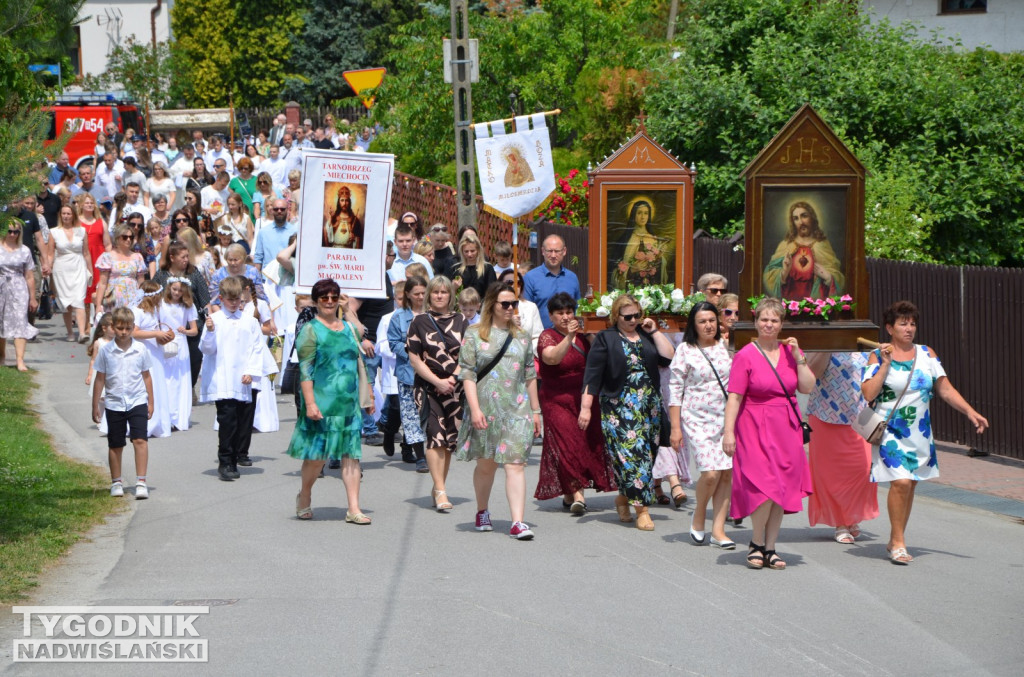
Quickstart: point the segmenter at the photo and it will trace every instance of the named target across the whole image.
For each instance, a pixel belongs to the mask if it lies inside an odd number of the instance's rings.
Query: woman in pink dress
[[[811,494],[811,480],[802,440],[801,418],[795,400],[795,391],[810,393],[816,379],[794,337],[778,341],[785,309],[778,299],[765,297],[754,309],[757,338],[736,353],[730,373],[722,446],[725,453],[733,458],[733,483],[730,514],[733,518],[752,517],[752,536],[747,557],[747,567],[755,569],[785,569],[786,563],[775,551],[783,514],[802,511],[803,498]]]

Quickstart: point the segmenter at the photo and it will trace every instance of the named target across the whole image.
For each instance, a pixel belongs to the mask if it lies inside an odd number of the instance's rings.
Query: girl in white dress
[[[151,353],[151,374],[153,386],[154,412],[148,423],[148,437],[167,437],[171,435],[170,402],[167,388],[166,369],[166,361],[164,357],[163,345],[175,341],[175,332],[160,323],[158,316],[162,306],[163,289],[157,282],[146,281],[141,284],[142,299],[138,307],[132,308],[135,319],[135,327],[133,337],[141,342]]]
[[[190,417],[192,406],[192,389],[190,360],[187,338],[198,335],[198,315],[193,301],[189,278],[173,277],[167,278],[164,291],[163,302],[158,311],[158,318],[164,327],[170,327],[175,333],[174,341],[178,346],[178,354],[172,357],[165,358],[164,363],[167,390],[170,404],[170,421],[172,426],[181,432],[190,428]]]
[[[87,353],[90,358],[85,384],[89,387],[91,402],[93,393],[93,384],[95,373],[93,366],[97,355],[102,347],[114,339],[112,316],[108,313],[101,316],[96,324],[93,341],[87,348]],[[98,425],[100,435],[106,435],[108,431],[104,412]]]

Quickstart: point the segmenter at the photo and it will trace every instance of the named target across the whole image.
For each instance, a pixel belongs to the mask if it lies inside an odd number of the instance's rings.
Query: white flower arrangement
[[[597,299],[588,301],[584,299],[579,302],[578,307],[579,312],[584,313],[594,312],[598,317],[607,317],[615,300],[626,292],[633,296],[647,315],[670,314],[687,316],[695,304],[706,299],[702,293],[687,295],[681,289],[675,288],[670,285],[651,285],[642,287],[632,287],[626,291],[620,290],[613,290]]]

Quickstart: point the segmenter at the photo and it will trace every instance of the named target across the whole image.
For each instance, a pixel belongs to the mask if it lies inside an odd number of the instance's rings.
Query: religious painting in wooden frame
[[[693,180],[696,173],[651,138],[641,123],[640,131],[589,173],[590,189],[588,278],[595,294],[628,287],[667,284],[688,291],[692,282]]]
[[[814,331],[813,349],[856,349],[855,335],[868,325],[869,302],[864,243],[864,189],[865,169],[810,105],[804,105],[742,173],[746,189],[745,212],[744,265],[740,277],[740,309],[743,322],[738,328],[736,340],[737,348],[751,338],[752,329],[749,299],[765,295],[794,301],[850,297],[851,311],[832,315],[838,322],[817,321],[816,317],[786,317],[788,329],[805,320],[830,327],[801,325],[799,331]]]

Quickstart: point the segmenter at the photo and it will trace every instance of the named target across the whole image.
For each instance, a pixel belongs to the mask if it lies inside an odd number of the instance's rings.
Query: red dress
[[[580,431],[578,424],[587,354],[590,349],[589,343],[578,335],[574,343],[580,350],[570,348],[559,365],[549,365],[539,360],[539,373],[541,381],[539,396],[543,418],[544,438],[538,485],[534,497],[543,500],[571,494],[586,488],[593,488],[599,491],[615,491],[617,487],[608,457],[605,452],[598,398],[594,398],[590,425],[586,431]],[[540,335],[537,351],[539,356],[545,348],[555,346],[562,342],[565,336],[554,329],[547,329]]]
[[[87,240],[93,268],[91,282],[87,289],[86,294],[85,301],[87,305],[93,303],[93,295],[100,277],[100,272],[96,265],[98,258],[105,250],[103,239],[103,232],[106,227],[102,219],[96,218],[92,223],[88,224],[84,222],[80,222],[82,226],[86,229]]]

